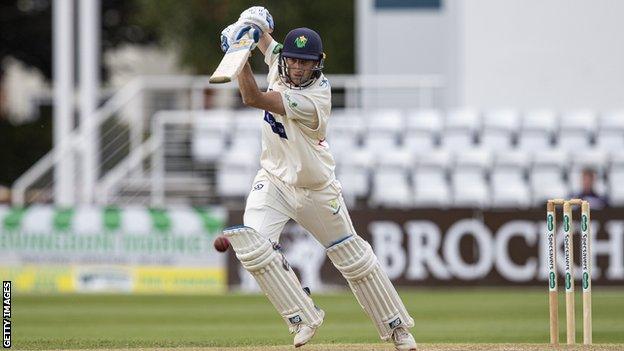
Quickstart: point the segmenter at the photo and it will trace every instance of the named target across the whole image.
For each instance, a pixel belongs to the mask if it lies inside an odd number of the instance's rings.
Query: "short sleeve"
[[[266,50],[264,60],[266,64],[270,67],[272,66],[274,62],[278,59],[280,50],[281,50],[282,46],[283,45],[277,42],[278,41],[273,40]]]
[[[316,106],[311,99],[303,94],[297,93],[290,90],[281,92],[284,106],[286,113],[286,117],[290,119],[298,120],[307,127],[313,129],[317,129],[319,122]]]

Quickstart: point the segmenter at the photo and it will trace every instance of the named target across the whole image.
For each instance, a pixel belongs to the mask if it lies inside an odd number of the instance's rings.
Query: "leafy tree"
[[[52,0],[1,0],[0,5],[0,81],[2,77],[2,61],[7,57],[11,56],[41,71],[46,78],[50,80],[52,76]],[[44,108],[40,113],[41,117],[36,121],[18,126],[12,125],[7,119],[0,116],[0,185],[8,186],[49,150],[52,144],[52,121],[50,108]],[[102,12],[102,51],[127,42],[140,44],[154,42],[155,35],[134,22],[137,2],[122,0],[101,0]],[[80,0],[74,2],[79,5]],[[102,76],[106,78],[105,71]]]
[[[49,111],[45,115],[37,121],[16,126],[11,124],[6,120],[0,119],[0,153],[0,185],[9,186],[35,162],[39,159],[51,148],[52,142],[52,122]]]
[[[222,57],[219,45],[219,35],[222,29],[238,19],[240,12],[251,6],[258,5],[265,6],[273,15],[276,25],[273,37],[281,42],[289,30],[298,27],[308,27],[317,31],[322,37],[327,58],[325,73],[354,73],[354,0],[303,0],[299,1],[285,0],[235,0],[225,1],[203,0],[139,0],[138,21],[148,29],[157,33],[164,45],[173,46],[179,51],[183,65],[200,74],[211,74]],[[251,61],[255,69],[264,69],[261,55],[256,54]]]
[[[0,64],[6,56],[11,56],[30,66],[35,67],[41,71],[47,79],[51,79],[52,73],[52,0],[2,0],[0,4]],[[155,41],[154,34],[137,24],[133,15],[137,10],[137,3],[133,1],[115,0],[101,0],[102,10],[102,51],[127,42],[143,44]],[[74,3],[79,4],[80,0]]]

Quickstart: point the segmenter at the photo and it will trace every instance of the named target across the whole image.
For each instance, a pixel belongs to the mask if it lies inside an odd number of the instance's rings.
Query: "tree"
[[[0,82],[2,77],[2,61],[7,57],[11,56],[41,71],[47,80],[52,80],[52,0],[2,0],[0,4]],[[4,152],[0,154],[0,185],[10,185],[37,160],[52,147],[52,127],[51,110],[47,108],[41,111],[39,120],[19,126],[12,125],[0,115],[0,149]],[[142,44],[154,42],[155,38],[154,34],[141,27],[135,22],[136,2],[123,0],[101,0],[102,10],[102,51],[126,42]],[[106,80],[106,73],[103,69],[103,76]],[[74,2],[79,5],[80,0]]]
[[[354,73],[354,0],[303,0],[299,1],[279,0],[235,0],[225,1],[203,0],[139,0],[138,21],[148,29],[157,33],[163,45],[176,47],[181,56],[181,64],[200,74],[210,74],[218,64],[222,56],[219,46],[219,34],[223,28],[237,20],[240,12],[251,6],[258,5],[267,7],[275,19],[276,26],[273,35],[280,42],[290,30],[297,27],[308,27],[318,31],[322,38],[327,58],[324,71],[330,73]],[[256,70],[265,69],[261,55],[256,54],[252,59],[252,64]]]
[[[47,79],[51,79],[52,73],[52,0],[5,0],[0,3],[0,64],[6,56],[11,56],[30,66],[35,67],[41,71]],[[115,0],[102,0],[102,51],[126,42],[141,44],[154,42],[155,38],[154,33],[139,26],[133,14],[137,9],[137,3],[133,1]],[[74,3],[79,4],[79,0]]]

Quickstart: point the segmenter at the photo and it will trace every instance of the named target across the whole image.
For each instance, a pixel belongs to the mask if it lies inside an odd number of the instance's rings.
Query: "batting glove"
[[[252,46],[252,51],[256,46],[262,33],[260,29],[256,25],[246,24],[239,22],[237,22],[230,25],[224,29],[221,33],[221,49],[224,53],[228,50],[230,46],[244,37],[253,39],[254,43]]]
[[[274,28],[274,21],[272,16],[267,9],[261,6],[254,6],[249,8],[242,12],[239,18],[238,22],[240,22],[257,26],[262,32],[268,33],[272,33]]]

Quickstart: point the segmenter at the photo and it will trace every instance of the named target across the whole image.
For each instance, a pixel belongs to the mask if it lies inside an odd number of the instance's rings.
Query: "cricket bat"
[[[227,51],[216,69],[209,79],[209,83],[217,84],[230,82],[236,78],[247,61],[251,53],[252,46],[254,42],[247,34],[240,39],[232,44]]]

